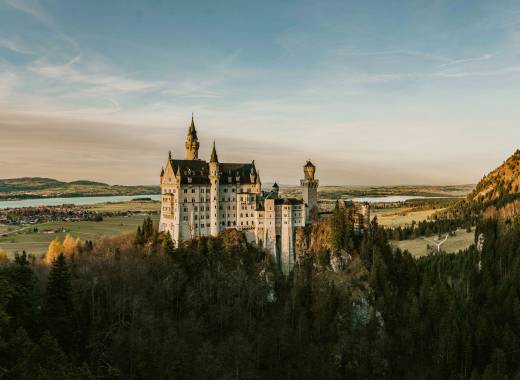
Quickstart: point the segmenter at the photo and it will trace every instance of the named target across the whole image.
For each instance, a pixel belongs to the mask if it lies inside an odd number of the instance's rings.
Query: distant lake
[[[408,195],[396,195],[394,196],[386,196],[376,197],[372,196],[364,197],[344,198],[344,199],[351,200],[355,202],[381,203],[385,203],[404,202],[408,200],[421,199],[428,199],[443,198],[441,197],[418,196]]]
[[[113,202],[123,202],[130,201],[137,198],[148,198],[159,201],[161,196],[158,194],[156,195],[141,195],[119,196],[104,196],[82,197],[65,197],[47,198],[29,199],[6,201],[0,201],[0,209],[46,206],[57,206],[66,204],[83,205],[89,205],[98,203]]]

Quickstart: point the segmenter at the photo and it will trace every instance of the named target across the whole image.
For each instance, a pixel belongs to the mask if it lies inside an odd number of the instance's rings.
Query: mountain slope
[[[466,199],[456,204],[445,213],[452,217],[462,218],[491,217],[510,218],[520,215],[520,150],[517,151],[493,171],[488,174],[478,183],[473,191],[468,195]]]
[[[0,199],[13,199],[66,196],[70,197],[81,196],[135,195],[154,194],[160,193],[160,186],[132,186],[110,185],[103,183],[85,180],[66,182],[48,178],[30,177],[6,179],[0,179]]]
[[[496,200],[509,195],[518,194],[520,187],[520,150],[518,150],[501,165],[484,177],[477,185],[473,192],[468,196],[468,200],[484,203]]]

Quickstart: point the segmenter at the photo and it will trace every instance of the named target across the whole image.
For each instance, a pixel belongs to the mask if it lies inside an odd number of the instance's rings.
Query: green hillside
[[[0,199],[16,199],[45,197],[68,196],[72,197],[79,196],[94,196],[127,195],[156,194],[160,192],[159,186],[132,186],[110,185],[98,182],[85,180],[80,180],[69,182],[65,182],[49,178],[31,177],[23,177],[25,178],[5,179],[0,179]]]

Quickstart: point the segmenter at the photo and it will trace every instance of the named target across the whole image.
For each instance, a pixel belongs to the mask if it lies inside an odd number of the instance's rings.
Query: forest
[[[520,379],[520,222],[480,221],[475,235],[485,234],[481,251],[474,245],[461,254],[442,254],[415,259],[409,254],[390,247],[385,230],[375,220],[363,231],[355,230],[353,221],[344,210],[336,209],[330,219],[331,250],[318,254],[302,253],[291,275],[283,276],[269,255],[247,242],[238,231],[228,230],[216,238],[200,238],[175,249],[169,236],[158,233],[151,220],[146,220],[136,233],[92,241],[69,240],[63,249],[56,243],[52,256],[42,260],[19,253],[12,261],[4,260],[0,267],[0,378],[5,379],[480,379]],[[341,257],[345,265],[331,267],[333,257]]]

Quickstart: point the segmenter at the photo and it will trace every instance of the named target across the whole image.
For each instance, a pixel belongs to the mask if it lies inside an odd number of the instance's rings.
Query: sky
[[[160,171],[171,149],[173,157],[184,158],[184,140],[193,112],[200,142],[199,158],[208,159],[214,139],[221,162],[255,162],[263,181],[297,185],[307,158],[314,162],[322,185],[473,184],[513,153],[520,144],[520,1],[413,0],[355,1],[302,0],[222,1],[136,1],[0,0],[0,178],[39,176],[65,180],[90,179],[115,184],[158,184]]]

